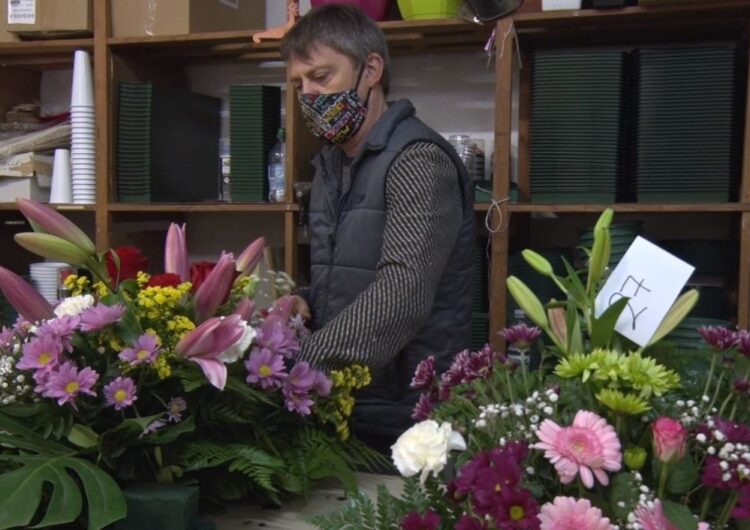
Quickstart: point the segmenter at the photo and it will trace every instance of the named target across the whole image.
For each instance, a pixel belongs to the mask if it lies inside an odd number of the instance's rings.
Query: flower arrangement
[[[55,526],[81,520],[90,529],[102,528],[125,516],[126,506],[120,487],[136,481],[198,480],[204,498],[232,501],[259,491],[278,502],[281,492],[303,493],[318,479],[336,475],[348,489],[354,489],[353,467],[377,463],[377,456],[356,440],[350,440],[347,419],[353,404],[352,392],[369,383],[369,370],[355,366],[327,375],[294,358],[307,331],[301,319],[291,314],[290,279],[281,273],[268,273],[276,302],[268,309],[255,309],[260,277],[253,273],[263,255],[264,239],[255,240],[237,258],[224,252],[216,264],[189,264],[184,226],[170,225],[165,246],[165,273],[150,275],[139,249],[127,247],[98,254],[89,238],[67,219],[43,205],[19,199],[18,206],[36,231],[15,236],[19,245],[42,256],[69,263],[78,268],[64,280],[70,294],[54,308],[19,276],[0,266],[0,288],[20,315],[14,326],[0,329],[0,528]]]
[[[639,347],[614,332],[615,323],[629,301],[624,297],[597,317],[593,305],[604,281],[609,257],[609,226],[613,214],[608,209],[598,221],[586,271],[577,271],[566,262],[567,276],[556,276],[544,258],[530,250],[524,251],[525,260],[560,287],[561,299],[543,303],[517,277],[506,280],[511,294],[535,325],[519,324],[501,331],[515,357],[485,349],[460,352],[448,370],[438,375],[430,358],[421,363],[414,375],[411,387],[424,391],[412,417],[418,422],[401,436],[392,448],[392,460],[405,479],[403,492],[397,496],[380,487],[376,503],[360,492],[342,511],[313,518],[313,523],[324,529],[351,527],[360,529],[455,530],[689,530],[743,526],[750,515],[750,415],[747,410],[750,369],[750,332],[716,328],[700,328],[706,350],[678,351],[664,339],[690,311],[697,299],[696,291],[688,291],[678,298],[646,347]],[[539,367],[531,370],[528,360],[532,346],[542,354]]]

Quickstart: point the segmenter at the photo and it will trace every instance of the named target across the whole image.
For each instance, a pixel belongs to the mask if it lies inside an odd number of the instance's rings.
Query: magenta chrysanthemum
[[[554,499],[552,503],[547,503],[542,506],[538,517],[541,523],[540,530],[567,530],[571,529],[582,530],[614,530],[614,526],[610,523],[609,519],[603,516],[600,509],[592,506],[588,499],[577,499],[570,497],[563,497],[559,496]]]
[[[430,356],[421,361],[417,366],[413,377],[410,384],[410,388],[419,390],[431,388],[436,374],[435,367],[435,361],[434,356]]]
[[[569,484],[579,474],[584,485],[588,488],[593,488],[595,476],[602,485],[608,485],[607,471],[618,471],[621,467],[621,446],[613,427],[602,418],[589,411],[579,410],[572,424],[568,427],[562,427],[547,418],[535,433],[540,441],[534,447],[545,451],[545,456],[555,467],[562,483]]]
[[[132,379],[128,377],[118,377],[105,386],[103,390],[107,405],[112,406],[119,411],[132,405],[137,399],[137,388]]]
[[[640,504],[635,511],[636,522],[645,530],[679,530],[667,518],[663,511],[662,505],[660,499],[656,499],[648,504]],[[709,530],[709,525],[704,522],[698,522],[698,530]]]
[[[519,349],[527,350],[540,335],[541,331],[537,326],[529,327],[524,323],[520,323],[513,326],[504,328],[498,332],[509,344],[514,346]]]
[[[81,315],[80,330],[86,332],[97,331],[120,320],[125,311],[125,307],[119,303],[111,306],[100,303],[85,310]]]
[[[715,326],[711,326],[707,327],[699,327],[697,331],[703,339],[714,351],[723,352],[728,350],[736,345],[738,337],[734,331],[723,327]]]
[[[133,346],[122,350],[119,355],[120,360],[127,362],[134,366],[145,363],[152,364],[156,359],[159,349],[157,338],[153,335],[147,333],[138,337]]]
[[[62,406],[66,403],[70,403],[73,408],[77,410],[75,399],[79,394],[86,394],[92,396],[96,395],[92,388],[98,379],[100,375],[90,368],[86,367],[79,371],[75,364],[71,362],[66,362],[61,365],[57,371],[51,373],[46,385],[45,397],[57,398],[58,404]]]
[[[276,388],[280,387],[283,381],[288,376],[286,375],[283,355],[275,354],[270,350],[266,348],[260,349],[256,348],[251,353],[247,361],[245,361],[245,366],[248,371],[246,382],[254,384],[259,383],[262,389]]]

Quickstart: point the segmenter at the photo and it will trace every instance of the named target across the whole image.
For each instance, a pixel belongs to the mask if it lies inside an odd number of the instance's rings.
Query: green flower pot
[[[398,0],[398,5],[401,15],[404,20],[432,19],[439,18],[451,18],[455,17],[463,0]]]
[[[113,530],[144,530],[148,529],[171,530],[195,530],[198,526],[199,490],[197,486],[192,486],[169,484],[147,483],[129,486],[123,490],[127,505],[127,517],[114,524]]]

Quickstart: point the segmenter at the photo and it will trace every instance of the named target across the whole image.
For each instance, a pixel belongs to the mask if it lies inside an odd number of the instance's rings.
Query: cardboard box
[[[39,202],[48,202],[50,197],[50,180],[40,177],[22,177],[18,178],[10,177],[0,177],[0,203],[7,203],[14,202],[16,198],[23,198]]]
[[[29,38],[56,38],[90,36],[93,32],[93,21],[92,0],[1,0],[4,5],[5,15],[2,19],[7,27],[7,31]]]
[[[9,32],[7,28],[7,14],[8,0],[0,0],[0,43],[17,41],[20,40],[18,36],[13,33]]]
[[[135,37],[165,35],[180,35],[193,33],[263,29],[265,25],[265,0],[110,0],[112,37]]]
[[[28,152],[11,156],[0,160],[0,177],[40,177],[45,183],[50,181],[52,173],[53,161],[53,156],[46,156],[35,153]],[[50,186],[48,182],[46,187]]]

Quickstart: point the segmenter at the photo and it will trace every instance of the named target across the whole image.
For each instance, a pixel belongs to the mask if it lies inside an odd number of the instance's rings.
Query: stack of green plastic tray
[[[117,136],[117,189],[120,202],[198,202],[218,199],[219,173],[218,145],[220,129],[220,99],[181,89],[160,87],[150,83],[122,82],[119,86]]]
[[[531,129],[531,201],[541,203],[567,203],[614,202],[623,183],[624,158],[622,97],[627,81],[625,74],[625,53],[618,51],[596,50],[568,50],[564,51],[541,51],[534,54],[532,72]]]
[[[17,314],[13,308],[6,299],[0,291],[0,326],[9,326],[13,324],[17,318]]]
[[[699,327],[710,327],[708,326],[732,328],[731,322],[721,319],[703,317],[691,316],[685,318],[672,332],[665,337],[665,339],[679,347],[690,349],[700,349],[707,348],[707,346],[697,331]]]
[[[267,173],[268,155],[277,140],[277,133],[280,126],[281,103],[280,88],[276,86],[250,85],[235,85],[229,87],[230,111],[231,195],[233,201],[244,202],[259,202],[268,200],[268,190]]]
[[[637,78],[636,126],[637,130],[637,161],[632,165],[636,168],[637,202],[728,202],[738,174],[738,140],[742,135],[737,132],[738,109],[736,83],[736,52],[733,47],[715,47],[640,49],[633,53]]]
[[[475,245],[474,274],[472,286],[472,311],[471,334],[471,348],[474,350],[480,349],[489,341],[489,313],[488,269],[487,246],[487,238],[477,238]]]

